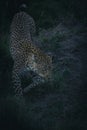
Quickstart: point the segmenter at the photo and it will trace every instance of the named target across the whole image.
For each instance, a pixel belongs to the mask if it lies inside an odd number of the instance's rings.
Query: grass
[[[27,119],[27,117],[26,108],[21,101],[20,99],[20,102],[22,103],[19,104],[16,98],[15,98],[11,96],[7,96],[9,97],[1,98],[0,101],[0,129],[4,130],[5,129],[10,130],[14,129],[12,130],[19,130],[19,129],[23,130],[27,129],[26,130],[30,129],[34,130],[34,127],[31,125],[33,125],[29,117],[29,114]]]

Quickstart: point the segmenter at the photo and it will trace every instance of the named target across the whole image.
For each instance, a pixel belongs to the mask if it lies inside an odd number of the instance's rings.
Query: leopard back
[[[19,52],[20,46],[19,40],[20,41],[23,39],[27,40],[26,39],[28,40],[26,41],[32,41],[32,38],[35,33],[36,29],[35,27],[35,23],[32,17],[26,13],[22,11],[22,12],[17,13],[13,18],[12,23],[10,29],[10,50],[12,55],[13,53],[13,58],[18,50]]]

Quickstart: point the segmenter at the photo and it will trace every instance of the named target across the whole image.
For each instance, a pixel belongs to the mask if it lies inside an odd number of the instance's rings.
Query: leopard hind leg
[[[33,88],[45,82],[45,79],[38,75],[37,75],[33,77],[32,78],[32,83],[25,88],[24,88],[23,92],[26,93],[28,92]]]

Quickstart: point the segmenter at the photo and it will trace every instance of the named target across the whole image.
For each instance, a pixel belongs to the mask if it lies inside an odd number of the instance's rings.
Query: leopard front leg
[[[24,88],[23,92],[26,93],[31,89],[37,86],[38,85],[39,85],[45,82],[45,79],[38,75],[34,77],[33,76],[33,81],[30,85],[25,88]]]
[[[16,60],[13,67],[12,76],[12,84],[15,94],[15,96],[21,98],[19,97],[23,97],[23,92],[21,86],[21,80],[19,76],[19,71],[21,66],[18,60],[18,63],[17,60]]]

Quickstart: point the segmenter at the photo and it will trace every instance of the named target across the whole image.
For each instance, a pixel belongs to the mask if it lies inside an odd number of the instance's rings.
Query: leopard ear
[[[22,11],[27,12],[27,10],[28,8],[26,3],[21,3],[23,4],[19,5],[19,11]]]

